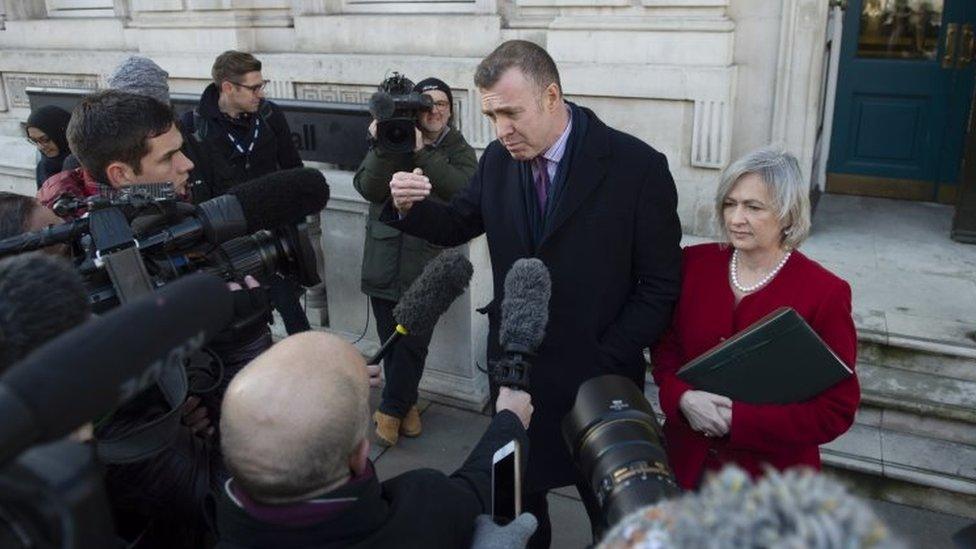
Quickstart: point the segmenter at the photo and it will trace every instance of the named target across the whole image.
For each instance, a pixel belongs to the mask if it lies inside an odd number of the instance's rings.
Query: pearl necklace
[[[740,284],[737,271],[738,255],[738,249],[734,249],[730,266],[730,271],[732,282],[735,288],[745,294],[753,292],[767,284],[782,268],[788,260],[793,250],[788,250],[777,266],[770,271],[764,278],[755,284],[749,287],[745,287]]]

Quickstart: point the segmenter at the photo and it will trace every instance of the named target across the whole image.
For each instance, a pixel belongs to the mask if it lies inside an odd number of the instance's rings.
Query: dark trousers
[[[412,406],[416,404],[418,397],[418,387],[422,376],[432,332],[425,334],[413,334],[402,337],[383,361],[384,372],[386,381],[379,410],[388,415],[403,418]],[[396,302],[373,297],[369,298],[376,321],[378,335],[382,343],[387,340],[394,332],[396,325],[392,312]]]
[[[270,298],[273,306],[279,313],[285,325],[286,331],[289,335],[310,330],[310,324],[300,301],[300,297],[306,290],[292,278],[273,275],[270,282]]]
[[[522,510],[533,514],[538,521],[538,526],[536,531],[530,539],[527,547],[531,549],[549,549],[551,542],[551,523],[549,514],[547,497],[549,490],[528,494],[524,494],[522,500]],[[588,516],[591,528],[592,541],[588,545],[595,545],[603,535],[605,527],[599,505],[595,497],[582,479],[578,479],[576,486]]]

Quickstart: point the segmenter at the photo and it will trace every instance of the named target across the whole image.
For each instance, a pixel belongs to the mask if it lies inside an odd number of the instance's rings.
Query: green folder
[[[852,370],[838,358],[796,311],[788,307],[782,307],[690,362],[678,371],[677,376],[697,389],[726,396],[733,400],[756,404],[786,404],[806,401],[853,374]]]

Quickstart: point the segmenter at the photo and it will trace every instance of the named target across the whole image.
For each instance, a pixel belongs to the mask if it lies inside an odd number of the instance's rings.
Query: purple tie
[[[540,212],[545,215],[550,180],[547,167],[548,163],[547,159],[540,155],[533,160],[537,172],[534,178],[534,184],[540,207]]]

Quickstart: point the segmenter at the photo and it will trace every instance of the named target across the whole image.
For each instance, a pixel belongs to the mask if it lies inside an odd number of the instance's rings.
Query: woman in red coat
[[[754,405],[699,390],[677,378],[679,368],[781,306],[793,307],[851,369],[855,367],[857,338],[851,314],[851,290],[847,283],[795,249],[810,232],[810,203],[795,157],[769,147],[753,152],[730,166],[721,178],[715,207],[728,243],[692,246],[683,251],[683,285],[671,326],[652,353],[653,376],[660,389],[660,402],[666,417],[664,431],[670,463],[682,488],[698,488],[705,471],[718,469],[727,463],[736,463],[757,477],[766,463],[780,470],[799,465],[820,468],[819,446],[840,436],[852,426],[861,393],[856,376],[852,376],[805,402],[783,405]]]

